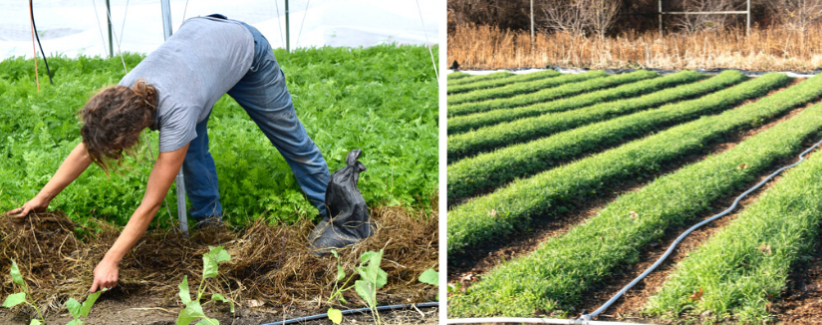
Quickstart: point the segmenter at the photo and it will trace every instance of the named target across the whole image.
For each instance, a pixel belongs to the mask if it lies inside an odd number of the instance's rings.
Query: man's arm
[[[183,163],[188,145],[173,152],[160,153],[150,175],[145,195],[141,204],[134,213],[118,238],[101,261],[94,270],[94,280],[90,292],[95,292],[99,289],[115,287],[118,279],[118,267],[121,260],[136,243],[145,232],[153,218],[158,211],[179,170]]]
[[[61,192],[67,186],[82,174],[92,163],[85,146],[82,142],[77,145],[63,162],[55,174],[41,191],[31,200],[27,202],[21,207],[5,213],[6,216],[15,215],[19,218],[27,216],[31,211],[38,212],[44,211],[48,206],[51,200]]]

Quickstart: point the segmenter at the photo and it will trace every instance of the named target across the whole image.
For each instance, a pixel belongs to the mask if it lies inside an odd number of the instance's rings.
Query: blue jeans
[[[324,217],[326,213],[324,202],[326,189],[330,176],[327,164],[317,146],[307,134],[305,129],[297,117],[290,94],[286,86],[284,74],[280,68],[269,43],[257,29],[241,22],[252,33],[255,44],[255,53],[251,67],[244,77],[228,92],[249,115],[286,160],[298,182],[310,201]],[[187,195],[192,204],[190,215],[199,222],[222,215],[215,164],[208,148],[207,118],[195,126],[198,137],[191,141],[183,165]]]

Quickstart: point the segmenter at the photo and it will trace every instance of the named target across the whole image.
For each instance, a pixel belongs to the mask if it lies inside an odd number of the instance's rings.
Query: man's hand
[[[110,289],[117,285],[119,272],[118,263],[108,261],[104,259],[95,268],[93,272],[94,276],[94,280],[89,292],[93,293],[103,289]]]
[[[31,212],[37,212],[35,213],[43,212],[46,210],[51,200],[44,199],[39,195],[27,202],[23,206],[5,213],[5,216],[14,216],[17,218],[21,219],[27,216]]]

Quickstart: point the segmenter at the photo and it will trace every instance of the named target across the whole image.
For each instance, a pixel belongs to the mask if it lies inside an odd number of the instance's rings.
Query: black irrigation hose
[[[424,308],[439,307],[439,302],[428,302],[428,303],[397,305],[382,306],[376,307],[376,311],[385,311],[402,310],[410,308],[413,306],[420,308]],[[329,316],[326,314],[319,314],[317,315],[304,317],[288,320],[273,323],[261,324],[262,325],[287,325],[316,320],[324,319]],[[347,310],[342,311],[342,315],[369,313],[371,310],[367,308]]]
[[[34,30],[34,32],[36,39],[41,51],[47,70],[47,72],[51,85],[53,85],[53,82],[52,77],[44,51],[41,43],[39,37],[39,35],[36,28],[33,11],[33,0],[29,0],[30,5],[30,9],[32,26]],[[34,59],[36,60],[36,55]]]

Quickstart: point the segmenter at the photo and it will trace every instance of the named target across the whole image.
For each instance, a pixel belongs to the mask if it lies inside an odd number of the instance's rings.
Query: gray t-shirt
[[[197,137],[195,125],[207,118],[215,102],[238,82],[251,67],[254,53],[254,40],[248,29],[238,22],[213,18],[199,17],[186,20],[177,32],[141,62],[120,81],[119,85],[131,87],[140,79],[157,89],[159,98],[158,112],[154,127],[159,129],[159,147],[161,152],[168,152],[178,150]]]

